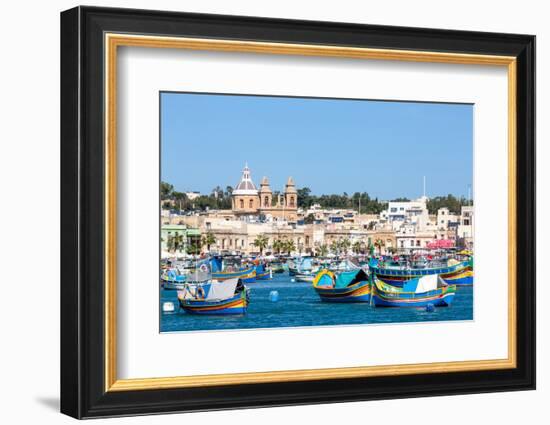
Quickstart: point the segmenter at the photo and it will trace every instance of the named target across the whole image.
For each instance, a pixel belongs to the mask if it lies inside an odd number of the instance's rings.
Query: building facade
[[[232,193],[232,213],[237,216],[241,217],[248,216],[264,216],[267,221],[278,221],[297,222],[298,201],[297,192],[293,178],[289,177],[285,186],[283,193],[274,198],[267,176],[262,178],[259,191],[251,178],[251,172],[247,164],[245,166],[242,172],[241,179],[235,188]]]

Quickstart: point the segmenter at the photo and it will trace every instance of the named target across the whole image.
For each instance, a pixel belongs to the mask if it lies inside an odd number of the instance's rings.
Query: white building
[[[448,208],[444,207],[445,208],[440,208],[437,212],[437,228],[443,230],[447,230],[449,227],[449,223],[459,223],[459,216],[450,212]]]
[[[185,194],[190,201],[192,201],[196,199],[201,196],[200,192],[196,191],[192,191],[190,192],[185,192]]]
[[[457,232],[457,238],[461,239],[464,246],[471,247],[473,242],[474,224],[474,211],[473,206],[463,206],[461,209],[461,213],[458,227]]]

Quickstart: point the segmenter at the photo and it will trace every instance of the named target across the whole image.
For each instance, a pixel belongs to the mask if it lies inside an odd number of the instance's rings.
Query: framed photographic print
[[[535,388],[535,233],[534,36],[86,7],[78,7],[61,13],[61,152],[62,172],[61,411],[80,418],[531,389]]]

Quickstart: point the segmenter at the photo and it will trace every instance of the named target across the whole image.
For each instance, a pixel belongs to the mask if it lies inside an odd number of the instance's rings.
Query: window
[[[268,196],[265,196],[264,199],[264,207],[268,207],[269,205],[269,201],[268,203],[269,199]]]
[[[420,247],[420,240],[417,240],[416,242],[416,246],[419,247]]]
[[[467,226],[471,225],[470,224],[470,220],[466,219],[464,221],[464,225]]]
[[[414,247],[414,240],[411,240],[410,242],[410,246],[413,247]]]
[[[305,243],[308,247],[310,242],[309,241],[309,236],[306,236],[305,239]]]
[[[253,201],[251,198],[249,201],[249,208],[252,209],[253,207]]]
[[[395,208],[391,208],[390,211],[390,212],[394,213],[397,212],[397,208],[393,207]]]
[[[294,207],[294,198],[292,195],[290,198],[290,207]]]
[[[244,200],[241,199],[240,202],[240,208],[243,209],[244,209]]]

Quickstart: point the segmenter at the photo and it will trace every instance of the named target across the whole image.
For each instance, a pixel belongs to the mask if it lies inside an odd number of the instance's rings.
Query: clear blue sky
[[[467,196],[473,173],[473,105],[355,100],[347,100],[171,93],[161,93],[161,179],[174,185],[177,190],[210,193],[215,186],[234,186],[238,183],[245,160],[249,164],[254,182],[259,186],[262,176],[268,176],[273,190],[282,190],[288,176],[292,176],[298,188],[307,186],[316,194],[368,192],[370,196],[385,200],[401,197],[415,198],[422,195],[422,179],[426,175],[428,196],[452,194]]]

